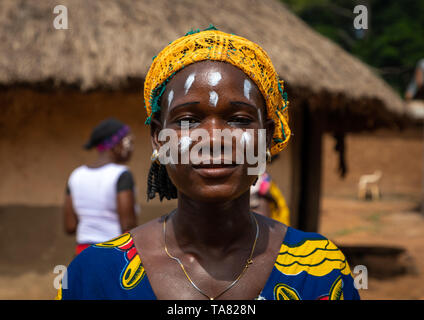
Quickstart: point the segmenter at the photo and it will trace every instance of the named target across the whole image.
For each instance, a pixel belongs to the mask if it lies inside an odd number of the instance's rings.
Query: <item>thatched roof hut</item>
[[[0,3],[1,46],[0,51],[0,85],[24,84],[39,84],[51,81],[56,85],[72,85],[84,90],[103,88],[118,89],[131,85],[133,79],[143,79],[155,55],[169,42],[186,33],[189,29],[207,27],[210,22],[224,31],[241,35],[259,43],[270,55],[278,71],[292,90],[300,90],[305,98],[313,101],[324,93],[328,99],[325,108],[347,108],[353,113],[379,114],[384,110],[402,113],[403,107],[401,99],[365,65],[333,43],[315,32],[276,0],[249,0],[229,1],[221,0],[199,1],[180,1],[158,0],[147,1],[115,0],[92,1],[76,0],[66,0],[59,2],[68,8],[68,30],[55,30],[53,26],[55,15],[52,10],[58,3],[54,1],[35,2],[6,0]]]
[[[297,161],[314,155],[319,158],[321,145],[319,139],[324,131],[356,131],[386,126],[397,126],[399,117],[403,115],[403,101],[371,69],[330,41],[312,30],[277,0],[242,0],[234,1],[218,0],[194,1],[146,0],[142,1],[122,0],[62,0],[60,4],[66,6],[68,15],[68,30],[56,30],[52,24],[57,15],[52,12],[58,1],[47,0],[42,2],[6,0],[0,2],[0,101],[9,120],[0,121],[0,131],[13,130],[13,126],[30,121],[30,115],[20,122],[16,119],[29,110],[48,109],[46,119],[61,123],[44,130],[54,131],[54,137],[66,139],[66,133],[60,131],[64,124],[71,121],[64,118],[48,116],[56,112],[53,105],[74,120],[73,135],[87,136],[94,120],[107,113],[124,114],[130,122],[136,117],[140,128],[144,117],[142,105],[142,83],[153,57],[169,42],[183,35],[192,28],[204,28],[211,24],[226,32],[238,34],[257,42],[269,53],[278,72],[285,81],[291,104],[296,130],[291,155],[291,167],[280,170],[285,173],[293,172],[290,179],[281,183],[292,190],[287,192],[294,214],[307,217],[318,208],[320,174],[311,173],[320,169],[320,161],[315,159],[313,166],[309,160]],[[120,103],[126,98],[127,110],[110,107],[103,114],[99,105],[111,99],[101,95],[114,94],[122,94],[113,102]],[[79,109],[84,103],[89,108],[95,108],[97,116],[92,117],[90,112]],[[12,170],[9,179],[15,179],[17,172],[10,163],[5,166]],[[316,138],[305,141],[313,132],[319,132]],[[59,174],[55,188],[59,186],[64,176]],[[315,229],[316,223],[312,222],[304,229]],[[314,199],[302,195],[312,191]],[[313,207],[301,207],[305,201]],[[67,156],[62,156],[59,160],[66,162]],[[13,195],[14,202],[21,199]],[[46,90],[51,93],[40,96]],[[21,170],[25,166],[20,159]],[[87,97],[89,102],[80,102]],[[1,197],[2,202],[10,201]],[[57,197],[52,202],[59,202]]]

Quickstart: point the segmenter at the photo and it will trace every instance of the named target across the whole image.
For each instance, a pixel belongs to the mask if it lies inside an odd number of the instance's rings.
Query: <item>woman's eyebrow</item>
[[[168,111],[168,112],[173,111],[178,108],[187,106],[191,105],[195,105],[201,103],[198,101],[191,101],[193,102],[188,102],[176,105],[177,106],[171,106]]]
[[[259,108],[253,105],[246,102],[240,101],[230,101],[230,104],[235,105],[243,105],[253,108],[256,112]]]

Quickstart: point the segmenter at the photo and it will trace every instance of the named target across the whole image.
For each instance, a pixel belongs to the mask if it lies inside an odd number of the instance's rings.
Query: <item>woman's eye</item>
[[[245,117],[234,117],[228,121],[229,124],[234,125],[248,125],[252,123],[253,121],[252,119]]]
[[[199,122],[198,121],[198,120],[194,118],[190,117],[186,117],[177,120],[177,124],[180,126],[191,126]]]

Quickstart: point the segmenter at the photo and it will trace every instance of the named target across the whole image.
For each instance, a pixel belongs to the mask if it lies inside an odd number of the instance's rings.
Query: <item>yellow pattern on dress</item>
[[[278,283],[274,288],[274,296],[275,300],[301,300],[297,292],[292,288],[285,284],[281,283]]]
[[[143,278],[145,275],[145,271],[143,266],[142,266],[140,258],[138,254],[134,256],[134,257],[128,264],[122,274],[121,282],[122,286],[126,289],[131,289],[135,287]]]
[[[135,254],[128,262],[125,267],[121,274],[121,284],[124,289],[132,289],[143,279],[145,275],[145,271],[138,254]],[[111,248],[117,248],[123,251],[127,251],[132,238],[130,233],[124,233],[124,234],[105,242],[94,245],[98,247]]]
[[[343,253],[330,241],[325,239],[326,240],[307,240],[302,244],[300,246],[290,247],[284,244],[280,247],[280,253],[276,261],[275,266],[281,273],[288,275],[296,275],[303,271],[304,271],[313,276],[323,276],[329,273],[335,269],[339,270],[342,274],[347,275],[351,273],[349,266]]]
[[[117,237],[102,243],[97,244],[94,246],[99,247],[107,247],[112,248],[121,246],[131,241],[131,237],[130,233],[125,233]]]
[[[55,298],[53,299],[56,300],[62,300],[62,287],[61,282],[58,291],[57,289],[57,294]]]
[[[343,291],[343,281],[340,275],[335,281],[332,286],[330,290],[329,296],[329,300],[344,300]]]

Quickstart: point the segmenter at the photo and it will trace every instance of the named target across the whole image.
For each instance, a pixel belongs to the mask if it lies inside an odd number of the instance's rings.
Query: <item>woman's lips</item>
[[[230,175],[237,169],[239,165],[237,164],[200,164],[196,165],[192,165],[192,168],[201,176],[207,178],[222,178]]]

